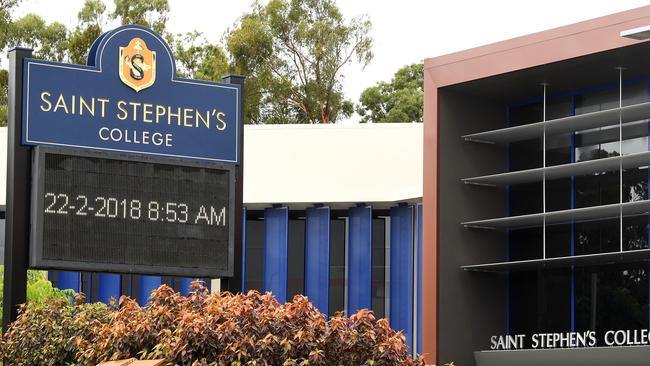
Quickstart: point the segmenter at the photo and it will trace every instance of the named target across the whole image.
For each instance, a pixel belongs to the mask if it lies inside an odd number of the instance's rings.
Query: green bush
[[[89,339],[93,337],[92,330],[93,326],[108,322],[109,311],[106,305],[101,303],[72,305],[68,298],[64,297],[45,302],[29,302],[21,307],[20,314],[18,318],[4,335],[0,347],[0,354],[6,365],[75,365],[79,349],[75,343],[80,339]]]
[[[53,287],[51,283],[47,278],[46,271],[29,270],[28,273],[27,298],[28,302],[44,303],[54,299],[72,299],[75,294],[73,290],[61,290]],[[4,266],[0,265],[0,304],[2,303],[4,296],[3,288],[4,280]],[[2,322],[2,313],[0,313],[0,322]]]
[[[46,303],[29,303],[22,308],[18,320],[12,324],[0,343],[0,354],[10,365],[95,365],[102,361],[135,357],[142,359],[165,359],[168,365],[215,366],[274,365],[415,365],[422,366],[425,362],[410,357],[402,334],[393,331],[385,319],[376,320],[372,312],[363,309],[349,318],[338,314],[328,320],[304,296],[295,296],[292,302],[281,304],[269,293],[263,295],[254,291],[235,295],[226,292],[211,294],[200,284],[194,283],[189,295],[184,297],[164,285],[152,293],[149,303],[143,308],[130,298],[122,297],[117,305],[85,304],[79,295],[75,304],[60,298]]]

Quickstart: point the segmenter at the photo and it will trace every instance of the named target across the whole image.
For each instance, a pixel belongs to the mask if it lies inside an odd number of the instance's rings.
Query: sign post
[[[32,50],[17,48],[9,52],[8,128],[7,177],[5,236],[4,294],[3,303],[3,331],[6,331],[8,324],[17,318],[18,305],[26,302],[26,295],[29,241],[30,199],[31,149],[21,144],[22,128],[22,114],[23,60],[31,56]]]
[[[149,29],[136,25],[125,25],[101,35],[90,48],[87,65],[75,65],[31,59],[31,50],[17,49],[10,52],[8,175],[5,269],[4,328],[16,318],[17,305],[26,301],[26,272],[28,267],[69,271],[93,271],[174,276],[223,278],[227,289],[234,291],[241,290],[243,166],[243,76],[229,75],[220,83],[178,78],[172,52],[161,36]]]
[[[243,219],[243,194],[244,150],[244,103],[242,102],[239,107],[240,120],[239,151],[239,164],[235,169],[235,182],[236,186],[235,195],[235,216],[241,219],[235,221],[234,248],[234,275],[230,278],[226,278],[221,281],[221,285],[222,289],[234,293],[241,292],[244,287],[243,281],[244,279],[243,257],[246,253],[243,253]],[[231,75],[223,76],[223,81],[229,83],[239,85],[242,96],[244,95],[244,86],[245,76]]]

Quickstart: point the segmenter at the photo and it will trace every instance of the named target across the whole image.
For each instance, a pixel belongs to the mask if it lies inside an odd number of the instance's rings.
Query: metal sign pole
[[[22,144],[22,112],[23,60],[32,56],[32,49],[15,48],[9,52],[8,113],[7,185],[6,204],[5,255],[4,266],[3,332],[7,330],[8,325],[17,318],[18,306],[26,301],[29,236],[30,204],[31,148]]]
[[[240,133],[238,137],[239,149],[239,164],[235,169],[235,215],[234,254],[233,277],[225,279],[221,279],[221,290],[226,290],[234,293],[241,292],[243,287],[243,271],[246,269],[242,267],[244,253],[242,252],[243,244],[242,242],[243,238],[243,183],[244,161],[244,109],[245,97],[244,86],[245,76],[230,74],[225,76],[221,79],[227,83],[240,85],[241,89],[241,100],[238,107],[239,119],[239,129]]]

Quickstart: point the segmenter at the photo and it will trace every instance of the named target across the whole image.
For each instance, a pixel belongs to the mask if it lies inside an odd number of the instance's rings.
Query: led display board
[[[159,274],[205,277],[232,276],[234,221],[233,164],[204,163],[118,155],[87,151],[39,147],[34,150],[32,205],[31,266],[35,268]]]

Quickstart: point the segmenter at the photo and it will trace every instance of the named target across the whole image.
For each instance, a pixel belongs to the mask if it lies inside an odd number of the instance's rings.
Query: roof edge
[[[596,18],[525,35],[506,40],[493,43],[435,57],[425,59],[424,64],[425,69],[435,68],[454,63],[458,63],[470,59],[474,59],[497,53],[508,51],[525,46],[578,34],[618,24],[632,22],[636,20],[642,20],[650,17],[650,5],[628,10]],[[645,41],[639,41],[621,38],[621,46],[639,43]]]

